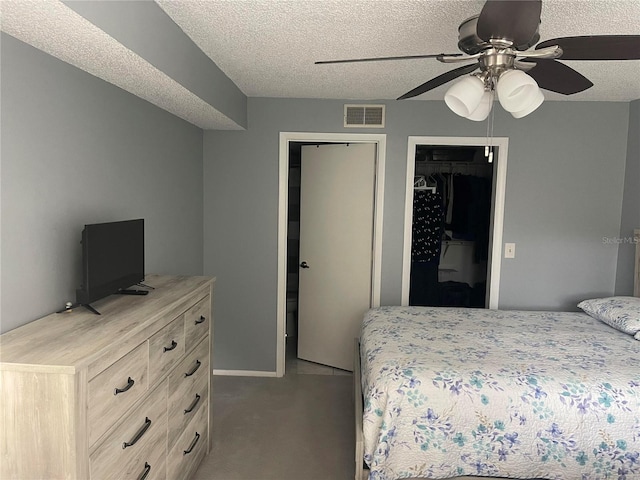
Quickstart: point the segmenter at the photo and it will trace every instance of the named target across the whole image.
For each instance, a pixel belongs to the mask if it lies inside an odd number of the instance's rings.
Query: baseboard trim
[[[216,376],[238,376],[261,377],[276,377],[277,375],[275,371],[260,371],[238,370],[227,370],[213,369],[212,374]]]

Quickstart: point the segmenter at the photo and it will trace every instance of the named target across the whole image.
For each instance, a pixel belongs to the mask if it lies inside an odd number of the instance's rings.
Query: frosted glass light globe
[[[463,117],[467,117],[479,106],[484,92],[484,83],[477,76],[468,76],[452,85],[446,93],[444,99],[448,107],[455,113]]]
[[[538,96],[539,88],[535,80],[523,71],[519,70],[508,70],[499,77],[497,85],[497,90],[498,98],[502,106],[506,111],[511,112],[521,111],[528,107]]]

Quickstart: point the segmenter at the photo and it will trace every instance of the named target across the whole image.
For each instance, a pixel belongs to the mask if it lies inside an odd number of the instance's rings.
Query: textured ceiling
[[[247,96],[309,98],[368,99],[394,99],[431,78],[456,67],[428,59],[352,64],[314,65],[314,61],[349,58],[457,52],[458,26],[465,19],[480,12],[485,2],[481,0],[229,0],[205,0],[181,1],[157,0],[161,7],[238,86]],[[542,40],[564,36],[610,34],[640,34],[640,0],[543,0],[540,34]],[[594,62],[564,62],[577,69],[595,84],[590,90],[569,97],[545,92],[547,99],[628,101],[640,98],[640,61]],[[422,95],[419,99],[443,99],[446,85]]]
[[[368,100],[393,99],[431,78],[456,67],[428,59],[353,64],[313,65],[315,60],[457,52],[457,28],[461,21],[481,11],[484,0],[156,0],[159,5],[248,97],[326,98]],[[232,129],[238,126],[191,92],[57,0],[1,0],[2,30],[34,46],[143,98],[203,128]],[[640,34],[640,0],[545,0],[542,5],[541,40],[564,36],[610,34]],[[572,96],[565,96],[545,91],[546,100],[607,101],[630,101],[640,98],[640,61],[566,61],[595,84],[591,89]],[[418,100],[443,98],[447,84],[420,96]]]

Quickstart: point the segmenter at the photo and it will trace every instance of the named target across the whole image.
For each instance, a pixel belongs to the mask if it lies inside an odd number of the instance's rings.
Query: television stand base
[[[76,308],[81,306],[87,309],[97,315],[102,315],[96,309],[89,304],[72,304],[68,303],[65,307],[65,308],[56,312],[57,313],[64,313],[73,311]]]
[[[127,289],[122,289],[117,291],[117,293],[125,295],[147,295],[149,292],[145,290]]]

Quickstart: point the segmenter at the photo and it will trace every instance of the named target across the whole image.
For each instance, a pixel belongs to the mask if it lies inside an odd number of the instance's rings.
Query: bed
[[[542,312],[420,307],[383,307],[370,310],[364,318],[356,356],[355,374],[356,406],[356,480],[394,480],[402,478],[496,478],[590,480],[603,479],[640,480],[640,300],[632,297],[593,299],[580,305],[586,312]]]

